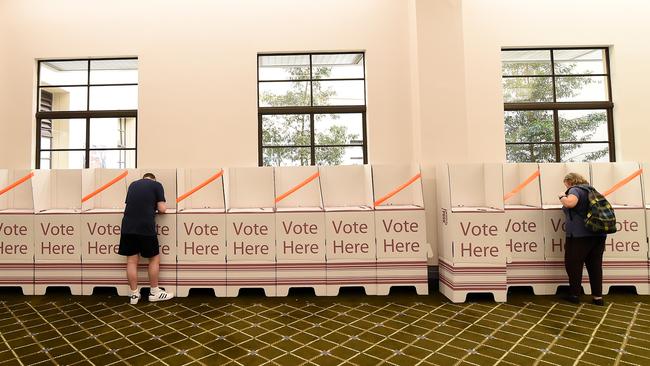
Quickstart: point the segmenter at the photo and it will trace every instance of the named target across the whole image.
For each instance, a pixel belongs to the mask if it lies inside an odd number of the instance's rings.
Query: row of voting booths
[[[571,172],[582,174],[600,192],[604,194],[615,210],[617,221],[617,232],[607,236],[603,264],[603,290],[606,295],[611,286],[633,286],[639,294],[650,294],[647,222],[650,222],[650,173],[644,171],[639,163],[626,162],[622,163],[586,163],[448,164],[437,167],[438,237],[440,291],[454,302],[464,302],[468,293],[492,293],[497,301],[506,301],[508,287],[531,285],[535,294],[555,294],[559,286],[569,284],[564,267],[565,217],[558,196],[567,191],[562,181],[565,175]],[[591,293],[586,270],[583,275],[583,287],[586,293]]]
[[[0,170],[0,264],[3,270],[0,286],[20,286],[25,294],[43,295],[49,286],[66,286],[75,294],[90,295],[96,287],[115,287],[120,295],[128,294],[124,257],[117,255],[126,193],[130,183],[149,171],[164,185],[168,211],[155,217],[161,255],[160,286],[186,297],[192,288],[212,288],[217,296],[237,296],[241,288],[262,288],[267,296],[286,296],[291,287],[310,287],[319,295],[337,295],[341,287],[363,287],[367,294],[387,294],[392,286],[414,286],[419,294],[427,294],[427,256],[430,252],[426,237],[425,216],[419,167],[413,165],[395,166],[361,166],[220,168],[216,169],[178,169]],[[148,286],[146,260],[141,259],[138,271],[140,285]]]

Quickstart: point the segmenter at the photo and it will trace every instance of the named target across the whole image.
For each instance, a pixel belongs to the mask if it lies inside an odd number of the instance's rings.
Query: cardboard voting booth
[[[436,173],[437,179],[437,196],[438,202],[440,291],[454,302],[464,302],[468,293],[482,292],[492,293],[496,301],[506,301],[506,260],[508,255],[503,233],[504,227],[503,177],[502,164],[494,163],[475,163],[471,164],[448,164],[439,166]]]
[[[567,173],[577,173],[590,180],[592,174],[588,163],[539,163],[544,229],[545,268],[542,274],[544,286],[538,283],[534,288],[536,294],[555,294],[558,287],[569,285],[564,263],[564,249],[566,238],[565,224],[566,226],[565,214],[562,209],[562,205],[558,197],[567,191],[563,181]],[[583,285],[588,282],[585,276],[583,280]]]
[[[377,294],[387,296],[392,286],[414,286],[418,294],[423,295],[428,294],[428,279],[427,256],[429,249],[426,236],[426,222],[422,190],[421,174],[418,165],[372,165],[372,176],[374,191],[375,225],[377,253]]]
[[[246,168],[229,168],[224,179],[226,196],[226,228],[227,250],[226,259],[227,263],[226,276],[227,296],[237,296],[241,288],[262,288],[267,296],[276,296],[276,243],[274,203],[275,198],[273,168],[269,167],[248,167]]]
[[[115,287],[120,296],[127,296],[130,292],[127,279],[125,274],[126,268],[126,258],[118,254],[122,221],[127,190],[127,177],[134,174],[134,170],[116,169],[84,169],[82,173],[82,200],[81,226],[82,294],[91,296],[95,287]]]
[[[24,295],[34,295],[34,226],[32,184],[33,173],[28,170],[0,170],[0,265],[2,272],[0,279],[0,286],[21,287]]]
[[[363,287],[367,295],[375,295],[377,291],[377,256],[375,236],[375,225],[373,205],[372,176],[370,165],[356,165],[354,166],[323,166],[319,168],[325,213],[325,224],[327,284],[327,296],[337,296],[341,287]]]
[[[177,178],[179,195],[177,199],[178,255],[177,288],[177,296],[188,296],[190,288],[210,288],[214,290],[216,296],[226,297],[226,221],[223,177],[224,171],[220,168],[215,169],[179,169]]]
[[[170,292],[176,292],[177,241],[176,210],[177,184],[176,169],[156,169],[138,168],[127,176],[127,187],[134,181],[142,178],[145,173],[151,173],[155,175],[157,181],[163,185],[166,200],[167,212],[164,214],[156,214],[156,231],[160,247],[160,263],[159,286]],[[148,276],[148,260],[140,258],[138,269],[138,279],[139,285],[146,285],[142,287],[148,287],[149,283]]]
[[[641,183],[643,186],[643,202],[645,209],[646,221],[645,219],[646,235],[646,243],[650,243],[650,163],[641,163],[641,169],[643,169],[643,174],[641,174]],[[648,249],[648,282],[650,282],[650,246]]]
[[[648,249],[646,229],[646,214],[643,199],[643,191],[641,181],[641,168],[639,164],[634,162],[622,162],[618,163],[591,163],[592,185],[608,199],[615,211],[617,222],[617,232],[607,236],[603,261],[603,293],[608,293],[610,286],[634,286],[639,294],[648,294],[650,290],[648,284]]]
[[[545,268],[544,233],[544,219],[542,205],[539,165],[535,163],[510,163],[503,165],[503,180],[505,195],[504,194],[505,223],[503,233],[506,247],[507,259],[507,279],[508,287],[517,286],[531,286],[536,294],[544,293],[544,285],[543,275]]]
[[[326,296],[325,226],[325,216],[323,207],[318,167],[312,166],[302,167],[278,167],[274,168],[276,197],[276,244],[277,256],[276,287],[278,296],[287,296],[290,288],[295,287],[309,287],[314,289],[316,296]]]
[[[81,229],[80,220],[82,189],[81,170],[71,169],[69,170],[36,170],[32,179],[32,186],[34,202],[35,249],[35,295],[43,295],[49,286],[62,286],[69,287],[73,295],[82,295],[81,242]]]

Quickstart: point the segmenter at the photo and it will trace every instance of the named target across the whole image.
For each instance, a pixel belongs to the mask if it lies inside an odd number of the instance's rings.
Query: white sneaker
[[[132,292],[130,296],[130,304],[133,305],[137,304],[141,296],[139,292],[135,293]]]
[[[160,290],[160,291],[154,294],[153,293],[149,295],[149,301],[152,302],[163,301],[172,299],[175,295],[173,293],[169,293],[163,290]]]

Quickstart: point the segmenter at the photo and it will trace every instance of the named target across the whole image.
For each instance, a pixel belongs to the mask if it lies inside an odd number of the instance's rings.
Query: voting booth
[[[325,220],[325,215],[323,207],[318,167],[312,166],[303,166],[299,167],[274,167],[276,198],[276,218],[277,282],[277,296],[287,296],[290,288],[308,287],[313,288],[316,295],[321,296],[326,296]]]
[[[0,173],[0,265],[2,272],[0,279],[0,286],[21,287],[23,295],[34,295],[34,214],[32,188],[32,181],[33,173],[28,170],[10,170],[2,169]]]
[[[32,187],[35,213],[34,218],[35,234],[34,238],[35,264],[34,276],[35,280],[34,294],[39,295],[44,295],[48,286],[62,286],[69,287],[73,295],[82,295],[81,239],[80,220],[82,189],[81,170],[75,169],[67,170],[36,170],[32,179]]]
[[[141,179],[145,173],[151,173],[155,175],[157,181],[163,185],[166,200],[167,212],[164,214],[156,214],[156,224],[155,228],[160,247],[160,263],[159,286],[170,292],[176,292],[177,241],[176,232],[176,202],[177,192],[176,169],[166,169],[138,168],[127,176],[127,187],[134,181]],[[138,268],[138,280],[139,286],[149,287],[148,270],[148,260],[144,258],[140,258]]]
[[[121,227],[127,190],[127,177],[134,174],[134,170],[116,169],[84,169],[82,173],[81,251],[82,271],[82,294],[91,296],[95,287],[115,287],[119,295],[125,296],[130,293],[127,279],[125,274],[126,266],[126,258],[118,254],[121,231]]]
[[[387,296],[392,286],[413,286],[420,295],[428,295],[428,279],[427,256],[430,247],[426,237],[426,222],[422,190],[421,174],[418,165],[372,165],[372,176],[374,191],[375,225],[377,253],[377,294]]]
[[[643,169],[643,174],[641,174],[641,183],[643,186],[643,204],[645,208],[645,212],[646,218],[645,222],[646,228],[646,243],[650,243],[650,163],[641,163],[641,169]],[[650,246],[648,249],[648,278],[650,275]],[[649,277],[648,282],[650,283],[650,278]]]
[[[178,244],[177,296],[187,296],[191,288],[210,288],[214,290],[216,296],[226,297],[226,220],[223,178],[224,170],[220,168],[214,169],[179,169],[177,177],[179,195],[177,199],[177,230]]]
[[[260,288],[264,289],[266,296],[276,296],[276,243],[274,203],[275,197],[273,168],[268,167],[227,168],[224,181],[226,196],[226,230],[227,248],[226,259],[227,263],[226,276],[227,296],[237,296],[241,288]]]
[[[325,214],[325,224],[327,283],[327,296],[337,296],[341,287],[363,287],[367,295],[375,295],[377,291],[377,261],[371,168],[367,165],[351,165],[349,166],[325,166],[319,167]]]
[[[438,238],[439,252],[440,291],[453,302],[464,302],[468,293],[492,293],[496,301],[506,301],[506,260],[508,255],[503,233],[504,227],[503,174],[501,163],[471,163],[469,164],[447,164],[438,166],[436,173],[437,179],[438,220],[439,226]]]
[[[617,232],[607,236],[603,261],[603,293],[606,294],[611,286],[634,286],[639,294],[649,294],[648,275],[648,249],[646,229],[646,212],[643,201],[643,190],[641,182],[641,166],[635,162],[618,162],[616,163],[591,163],[592,185],[607,198],[614,209],[617,221]]]
[[[543,293],[545,287],[542,275],[545,269],[544,232],[544,217],[542,207],[540,176],[539,168],[537,163],[509,163],[503,165],[504,202],[505,216],[503,233],[506,247],[507,259],[507,279],[508,287],[517,286],[532,286],[534,293],[539,294]]]

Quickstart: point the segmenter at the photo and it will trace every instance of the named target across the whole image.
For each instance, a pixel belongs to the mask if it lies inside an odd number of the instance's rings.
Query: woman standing
[[[601,306],[605,304],[602,295],[602,262],[605,245],[606,234],[593,233],[585,227],[585,221],[589,207],[588,190],[584,189],[590,184],[585,178],[576,173],[569,173],[564,178],[564,183],[567,188],[566,194],[559,196],[566,218],[565,267],[569,279],[570,293],[566,300],[575,304],[580,303],[581,285],[583,265],[586,265],[593,297],[592,303]]]

